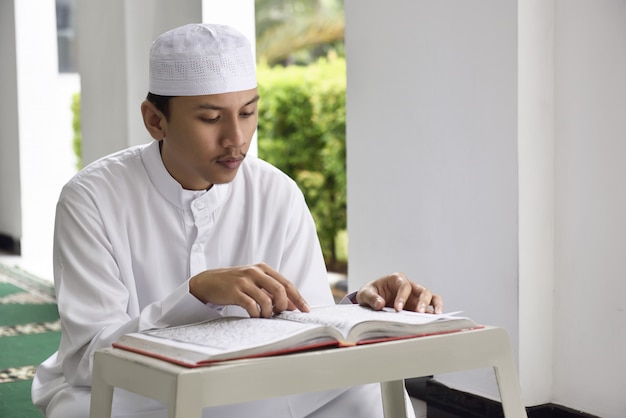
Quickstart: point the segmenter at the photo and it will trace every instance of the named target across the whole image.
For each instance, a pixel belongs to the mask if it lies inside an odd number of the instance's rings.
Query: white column
[[[0,55],[4,58],[0,59],[0,130],[0,233],[8,239],[19,240],[22,236],[21,198],[19,152],[19,138],[17,72],[16,29],[14,0],[0,1]]]
[[[626,369],[626,200],[626,116],[626,2],[611,0],[556,0],[555,5],[555,87],[556,131],[555,224],[554,381],[553,402],[606,418],[621,418],[626,416],[626,399],[623,388]]]
[[[139,108],[148,90],[148,54],[151,42],[159,34],[180,24],[201,20],[201,0],[160,1],[140,0],[112,0],[104,2],[81,2],[78,7],[79,59],[79,69],[81,76],[81,116],[83,147],[83,159],[85,164],[114,151],[150,141],[142,122]]]
[[[509,330],[515,352],[518,346],[518,302],[517,75],[517,3],[497,0],[453,1],[416,0],[388,3],[375,0],[347,0],[345,4],[347,73],[347,146],[349,269],[350,288],[354,290],[366,281],[399,270],[443,295],[448,312],[458,310],[482,323],[502,326]],[[489,397],[498,398],[493,375],[489,369],[438,377],[446,384]]]
[[[529,0],[518,2],[519,60],[518,67],[519,97],[518,105],[519,225],[519,304],[520,308],[519,365],[520,382],[526,405],[538,405],[552,402],[553,368],[553,333],[554,281],[554,175],[555,165],[554,50],[554,2],[550,0]]]
[[[229,25],[241,31],[252,43],[254,48],[254,41],[256,37],[255,32],[255,13],[254,0],[238,0],[234,1],[212,0],[202,0],[202,21],[208,23],[217,23]]]
[[[55,134],[57,129],[57,122],[55,115],[58,91],[57,87],[58,69],[55,16],[55,0],[38,1],[36,11],[29,2],[15,1],[15,19],[17,90],[18,95],[17,108],[19,131],[19,168],[22,208],[22,256],[26,259],[39,259],[47,266],[51,266],[51,246],[56,198],[58,189],[53,172],[58,169],[55,157],[57,148],[62,145]],[[67,146],[71,148],[71,138],[68,138]],[[42,267],[46,272],[51,270],[47,267]]]
[[[217,23],[229,25],[237,29],[245,35],[251,42],[254,56],[256,57],[256,51],[255,42],[256,38],[255,27],[255,9],[254,0],[240,0],[234,1],[212,0],[202,0],[203,14],[202,21],[206,23]],[[255,131],[248,154],[256,156],[258,151],[257,132]]]

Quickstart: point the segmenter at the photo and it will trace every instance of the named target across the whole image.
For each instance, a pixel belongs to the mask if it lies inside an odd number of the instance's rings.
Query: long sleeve
[[[187,277],[183,276],[179,285],[171,289],[162,299],[151,301],[143,306],[140,302],[142,289],[137,288],[137,281],[132,272],[122,270],[133,264],[131,252],[123,248],[115,248],[98,208],[76,187],[66,187],[57,206],[54,249],[55,282],[58,304],[64,332],[58,354],[63,359],[63,373],[71,385],[90,385],[91,358],[96,350],[109,346],[122,334],[155,327],[161,327],[199,321],[218,314],[189,294]],[[145,253],[144,260],[153,258],[153,254]],[[156,282],[165,281],[156,275],[152,279]],[[154,257],[153,263],[158,263],[158,257]]]

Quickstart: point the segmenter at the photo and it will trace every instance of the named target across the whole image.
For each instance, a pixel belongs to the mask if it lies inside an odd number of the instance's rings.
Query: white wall
[[[556,23],[555,49],[556,85],[556,238],[555,267],[556,271],[554,357],[554,401],[606,417],[626,417],[626,399],[623,382],[626,369],[626,190],[624,185],[626,178],[626,2],[613,0],[557,0],[555,9]]]
[[[450,0],[443,1],[413,0],[382,2],[374,0],[346,1],[348,218],[350,287],[355,290],[365,281],[398,269],[445,296],[447,311],[461,310],[479,322],[503,326],[509,330],[514,347],[518,347],[517,181],[517,5],[515,1],[489,0],[472,1]],[[439,376],[445,383],[491,397],[498,397],[494,376],[490,370]]]
[[[623,377],[626,372],[626,256],[626,188],[626,4],[623,0],[427,1],[395,1],[384,5],[372,0],[346,1],[348,77],[348,195],[351,287],[391,270],[402,269],[445,296],[448,310],[461,309],[481,322],[506,326],[519,355],[520,379],[526,405],[554,403],[605,417],[626,417]],[[493,395],[493,387],[482,375],[437,376],[454,387],[481,395]]]

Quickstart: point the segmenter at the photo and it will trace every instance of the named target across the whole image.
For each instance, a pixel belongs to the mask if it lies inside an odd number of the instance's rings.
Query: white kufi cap
[[[154,94],[165,96],[191,96],[226,93],[251,89],[257,87],[255,64],[250,43],[240,32],[228,26],[212,24],[188,24],[161,34],[153,43],[150,52],[150,70],[149,91]]]

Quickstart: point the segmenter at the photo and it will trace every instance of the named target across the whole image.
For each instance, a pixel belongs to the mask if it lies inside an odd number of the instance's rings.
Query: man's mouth
[[[237,169],[241,164],[245,157],[246,156],[239,156],[235,157],[228,157],[218,158],[217,163],[229,169]]]

